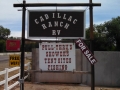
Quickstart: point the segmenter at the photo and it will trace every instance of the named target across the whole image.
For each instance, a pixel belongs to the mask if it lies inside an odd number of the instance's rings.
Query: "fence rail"
[[[16,67],[9,69],[10,68],[5,68],[5,70],[1,71],[0,70],[0,75],[3,75],[4,73],[5,77],[4,80],[0,81],[0,85],[3,85],[4,83],[4,90],[9,90],[13,88],[14,87],[20,83],[17,81],[11,85],[8,86],[8,82],[16,78],[16,77],[20,77],[20,67]],[[19,70],[19,73],[16,74],[10,77],[8,77],[9,72],[16,71],[14,70]],[[23,66],[27,66],[28,67],[27,70],[30,70],[30,62],[29,62]],[[24,78],[25,79],[29,76],[29,72]]]

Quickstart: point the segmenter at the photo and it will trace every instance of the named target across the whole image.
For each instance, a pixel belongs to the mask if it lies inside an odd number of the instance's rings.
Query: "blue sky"
[[[0,25],[2,25],[2,26],[11,30],[11,36],[17,37],[21,37],[22,21],[22,12],[17,10],[22,8],[17,8],[13,7],[13,4],[18,3],[22,3],[23,0],[0,0],[0,9],[1,7],[0,14]],[[93,3],[101,3],[101,6],[97,7],[94,7],[93,9],[93,13],[94,19],[93,17],[94,24],[98,24],[103,23],[106,21],[111,20],[111,18],[116,18],[114,17],[120,16],[120,0],[93,0]],[[89,0],[26,0],[27,3],[39,3],[37,2],[42,3],[89,3]],[[86,27],[90,26],[89,25],[89,8],[87,7],[66,7],[68,8],[63,7],[63,8],[68,9],[75,9],[79,10],[83,9],[87,9],[86,12]],[[30,7],[26,9],[42,9],[46,8],[47,10],[47,7],[43,7],[31,8]],[[57,7],[51,7],[53,9]],[[60,7],[57,8],[60,9]],[[27,26],[25,27],[27,28]],[[27,29],[26,30],[27,33]]]

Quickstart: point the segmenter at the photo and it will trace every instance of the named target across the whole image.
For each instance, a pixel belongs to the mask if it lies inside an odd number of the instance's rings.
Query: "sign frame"
[[[38,10],[28,10],[27,13],[27,38],[30,39],[57,39],[55,38],[60,39],[76,39],[80,38],[85,39],[85,29],[86,23],[85,25],[86,21],[86,10],[81,10],[67,9],[57,9],[58,10],[56,11],[56,9],[41,9],[42,10],[36,9]],[[71,12],[69,11],[74,12],[83,12],[84,16],[83,14],[83,37],[72,37],[74,36],[70,37],[64,37],[66,36],[62,37],[58,36],[57,37],[55,36],[51,37],[47,36],[42,37],[44,36],[37,36],[31,37],[29,34],[29,13],[32,12],[46,12],[47,14],[47,10],[48,11],[57,12],[58,11],[59,13],[59,11],[62,12],[60,11],[67,12]],[[69,29],[68,28],[68,30],[69,30]]]

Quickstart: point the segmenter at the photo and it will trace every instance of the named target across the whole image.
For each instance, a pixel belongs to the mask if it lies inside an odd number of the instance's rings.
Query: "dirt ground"
[[[78,84],[41,84],[43,83],[37,84],[33,84],[29,82],[25,82],[24,86],[24,90],[91,90],[91,87],[90,86],[86,86]],[[95,90],[120,90],[120,88],[114,88],[100,87],[96,87]],[[17,89],[13,89],[16,90],[20,90],[20,87],[15,88]]]

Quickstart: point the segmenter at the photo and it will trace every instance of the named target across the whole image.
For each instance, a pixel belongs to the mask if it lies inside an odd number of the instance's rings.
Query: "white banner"
[[[71,43],[43,43],[39,44],[39,53],[40,51],[39,56],[39,68],[43,70],[44,71],[73,71],[73,69],[76,69],[75,62],[76,61],[75,56],[75,44]]]

